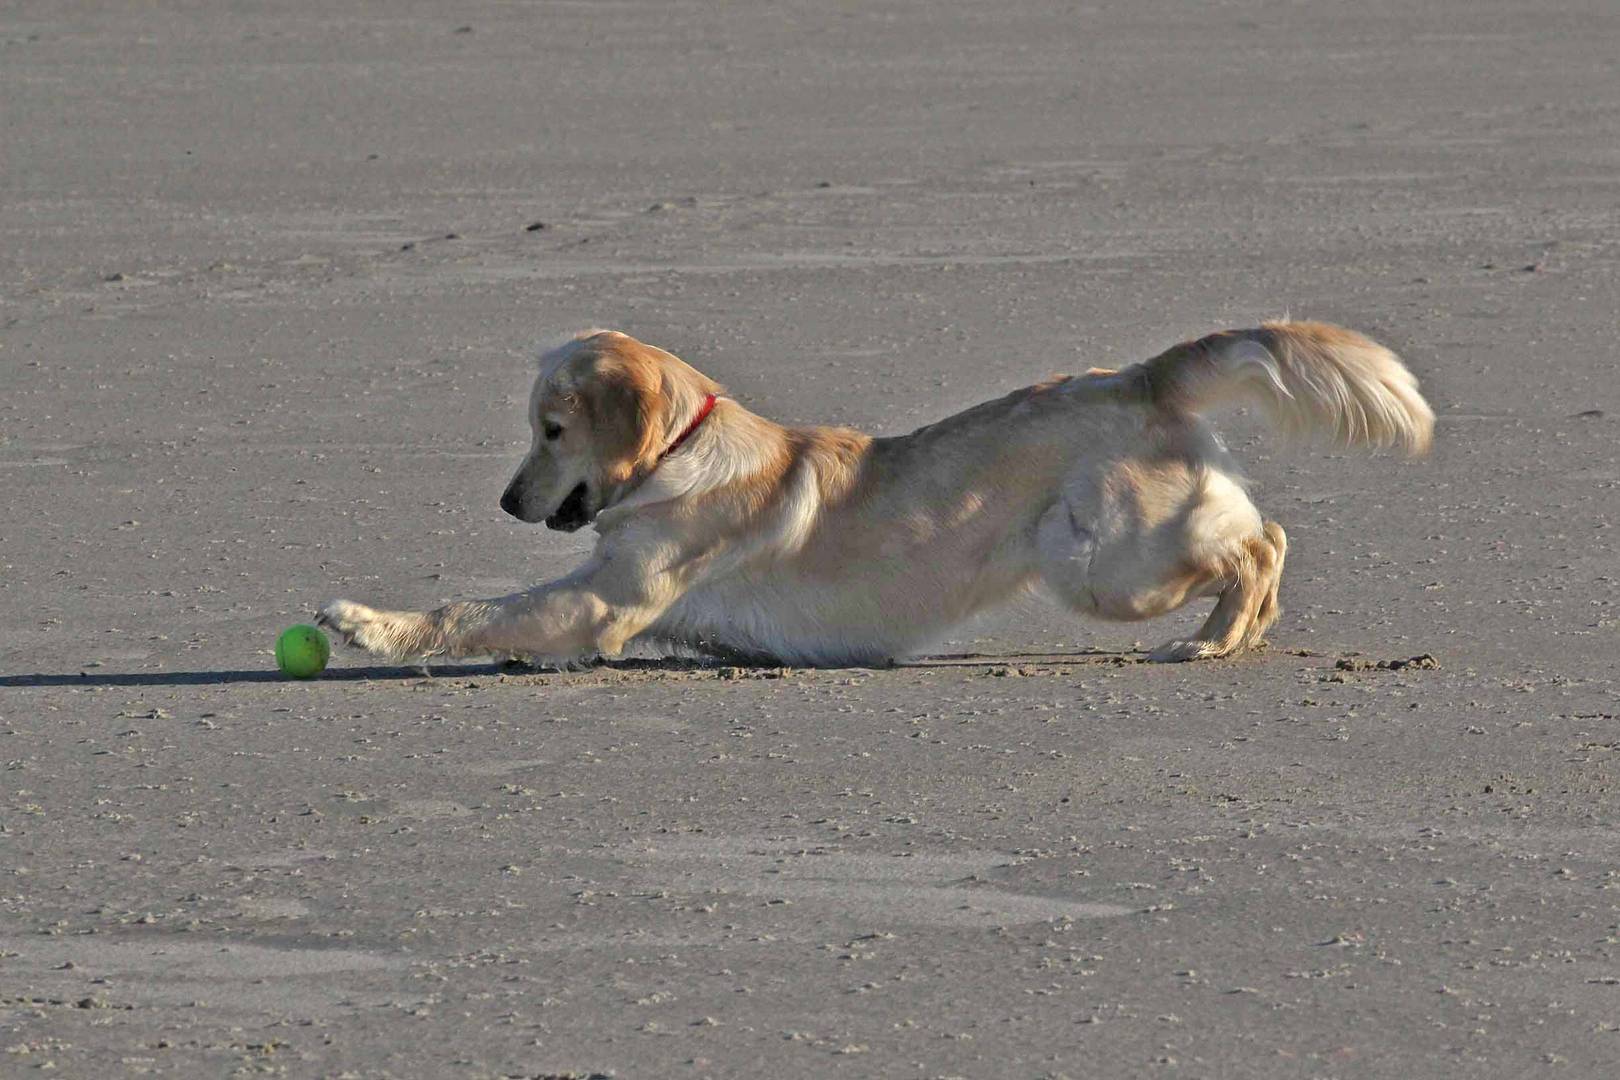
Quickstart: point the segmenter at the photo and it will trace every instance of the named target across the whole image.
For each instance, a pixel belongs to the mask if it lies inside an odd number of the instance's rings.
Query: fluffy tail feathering
[[[1435,416],[1419,392],[1417,380],[1393,352],[1361,334],[1328,323],[1281,321],[1265,322],[1260,328],[1222,332],[1176,346],[1137,366],[1156,406],[1199,414],[1226,401],[1258,403],[1276,426],[1292,434],[1323,435],[1343,445],[1397,446],[1413,456],[1428,450]]]

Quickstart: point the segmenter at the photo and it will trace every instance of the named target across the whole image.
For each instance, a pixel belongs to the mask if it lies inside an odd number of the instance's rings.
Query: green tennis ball
[[[290,627],[281,634],[276,641],[275,654],[278,667],[287,676],[300,679],[312,678],[324,669],[330,656],[330,648],[328,640],[321,630],[312,625],[303,624]]]

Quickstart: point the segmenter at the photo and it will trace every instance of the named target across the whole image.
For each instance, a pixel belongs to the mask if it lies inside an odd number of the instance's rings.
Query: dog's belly
[[[764,576],[740,575],[722,582],[706,584],[684,595],[644,636],[679,643],[705,652],[809,666],[884,663],[907,650],[908,636],[886,622],[878,623],[834,597],[807,589],[802,583]],[[825,591],[842,594],[843,590],[834,585]]]
[[[1032,578],[1027,567],[1010,563],[984,568],[970,581],[937,581],[937,569],[922,561],[900,574],[867,573],[850,580],[828,581],[777,572],[746,573],[704,585],[683,596],[644,636],[681,643],[711,653],[772,659],[785,664],[812,666],[880,664],[911,654],[946,631],[951,625],[1023,588]]]

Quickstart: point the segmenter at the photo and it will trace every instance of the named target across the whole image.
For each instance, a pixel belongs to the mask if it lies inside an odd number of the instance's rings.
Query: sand
[[[1617,694],[1620,248],[1620,13],[1611,3],[1095,4],[298,3],[270,5],[9,4],[0,24],[0,1075],[398,1077],[1301,1077],[1611,1075],[1620,1061],[1620,703]],[[1035,600],[961,627],[922,661],[888,670],[770,671],[637,662],[557,674],[464,663],[425,675],[340,652],[324,679],[292,683],[273,670],[275,634],[333,596],[410,608],[509,591],[567,570],[590,543],[507,520],[495,503],[528,438],[521,413],[537,347],[587,325],[615,325],[690,359],[764,414],[898,433],[1051,373],[1129,362],[1184,337],[1287,312],[1354,325],[1402,351],[1440,413],[1434,455],[1420,462],[1288,447],[1237,414],[1221,424],[1291,542],[1282,621],[1264,655],[1174,668],[1135,662],[1203,612],[1137,625],[1084,623]]]

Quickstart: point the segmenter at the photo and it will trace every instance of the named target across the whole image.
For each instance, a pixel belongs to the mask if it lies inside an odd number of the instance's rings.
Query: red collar
[[[660,460],[671,455],[690,437],[705,420],[716,405],[717,397],[713,394],[708,394],[694,417],[685,429],[660,456]]]

